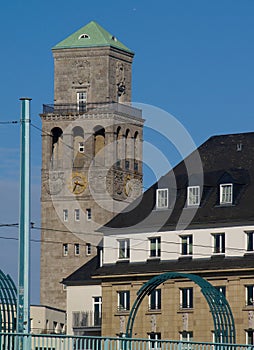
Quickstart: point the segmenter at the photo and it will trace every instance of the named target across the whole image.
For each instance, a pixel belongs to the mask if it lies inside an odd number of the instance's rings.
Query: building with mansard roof
[[[167,272],[175,272],[197,274],[208,281],[226,296],[233,314],[236,330],[236,342],[253,344],[254,328],[254,209],[253,205],[254,191],[254,133],[243,133],[211,137],[196,150],[171,170],[128,207],[126,211],[119,214],[100,229],[104,236],[103,265],[92,273],[92,279],[101,281],[102,299],[102,335],[109,336],[121,335],[125,333],[130,310],[137,296],[137,292],[144,283],[154,276]],[[175,278],[165,282],[142,301],[134,323],[133,336],[138,338],[147,337],[154,339],[177,339],[201,341],[214,341],[214,327],[211,313],[198,285],[185,278]],[[83,270],[88,269],[85,264],[76,275],[77,285]]]

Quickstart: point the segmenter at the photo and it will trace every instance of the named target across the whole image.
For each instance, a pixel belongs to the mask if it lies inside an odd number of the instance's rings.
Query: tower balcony
[[[46,115],[50,114],[67,115],[71,114],[80,115],[92,113],[119,113],[127,115],[138,119],[142,119],[142,110],[134,107],[128,104],[124,104],[116,102],[106,102],[102,103],[96,103],[70,104],[72,103],[66,104],[43,104],[43,114]]]

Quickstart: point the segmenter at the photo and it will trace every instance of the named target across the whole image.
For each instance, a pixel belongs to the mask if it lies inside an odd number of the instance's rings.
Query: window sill
[[[180,309],[176,312],[179,313],[193,313],[194,311],[194,309],[192,308],[178,308]]]
[[[152,309],[148,310],[145,314],[147,315],[156,314],[161,314],[162,312],[162,310],[160,309]]]
[[[117,310],[115,314],[115,316],[128,315],[130,312],[130,310]]]
[[[178,259],[181,260],[192,260],[193,256],[191,255],[181,255],[181,257],[180,255]]]
[[[119,264],[124,263],[129,263],[130,261],[130,259],[128,258],[121,258],[117,260],[116,263],[121,263]]]
[[[162,259],[159,257],[150,257],[145,261],[150,262],[159,261]]]
[[[253,311],[254,309],[254,305],[247,305],[243,307],[242,311]]]
[[[246,251],[244,254],[244,256],[254,255],[254,251]]]
[[[225,257],[225,253],[214,253],[211,255],[211,259],[224,259]]]

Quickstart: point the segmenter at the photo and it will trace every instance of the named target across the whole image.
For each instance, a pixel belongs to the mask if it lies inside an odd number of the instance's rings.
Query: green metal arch
[[[133,324],[140,305],[146,295],[150,295],[159,285],[169,279],[184,278],[191,280],[201,288],[201,291],[208,304],[213,317],[215,340],[216,343],[235,343],[235,327],[233,315],[230,307],[224,295],[207,281],[198,275],[173,272],[169,272],[154,277],[144,284],[137,293],[137,297],[130,312],[126,329],[126,337],[131,338],[132,336]]]
[[[16,287],[13,281],[9,275],[5,275],[0,269],[0,332],[16,332],[16,312],[17,296],[17,292]]]

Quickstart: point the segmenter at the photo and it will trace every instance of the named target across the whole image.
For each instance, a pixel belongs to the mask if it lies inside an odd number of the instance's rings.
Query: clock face
[[[73,173],[71,179],[69,186],[69,190],[74,194],[77,195],[83,193],[87,186],[87,181],[86,177],[82,174],[77,173]]]

